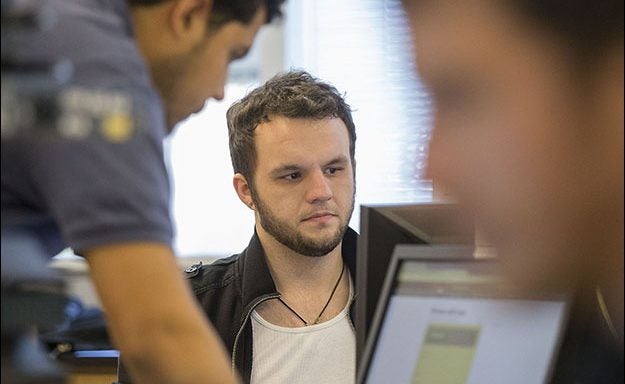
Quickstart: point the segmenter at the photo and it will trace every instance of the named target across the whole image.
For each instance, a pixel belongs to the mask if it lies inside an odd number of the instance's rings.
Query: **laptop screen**
[[[380,308],[375,318],[361,369],[360,381],[368,383],[386,383],[443,384],[460,383],[483,384],[493,383],[522,384],[544,383],[548,381],[562,336],[568,311],[567,295],[551,294],[529,294],[516,289],[497,274],[495,260],[447,260],[443,257],[424,259],[406,254],[393,261],[386,280],[391,279],[380,301]]]

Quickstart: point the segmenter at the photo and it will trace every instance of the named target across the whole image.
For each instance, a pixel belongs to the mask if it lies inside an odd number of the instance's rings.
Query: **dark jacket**
[[[279,297],[268,267],[264,251],[256,233],[255,232],[247,248],[241,253],[215,262],[209,265],[194,265],[185,270],[194,294],[221,337],[232,358],[232,367],[237,370],[245,382],[250,382],[252,365],[252,336],[251,315],[254,309],[263,301]],[[357,234],[349,227],[342,241],[342,255],[345,263],[349,269],[353,281],[355,282]],[[353,319],[354,301],[352,301],[350,313]]]

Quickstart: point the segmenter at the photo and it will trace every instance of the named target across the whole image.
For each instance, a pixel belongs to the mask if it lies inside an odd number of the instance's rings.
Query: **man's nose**
[[[312,203],[318,201],[326,201],[332,198],[333,194],[331,189],[330,182],[324,173],[320,170],[310,173],[307,188],[307,200]]]
[[[218,87],[212,94],[212,98],[219,101],[223,100],[225,96],[225,92],[224,87]]]

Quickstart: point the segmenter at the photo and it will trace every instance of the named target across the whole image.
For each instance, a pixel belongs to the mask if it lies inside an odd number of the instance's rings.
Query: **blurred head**
[[[623,1],[512,1],[478,0],[461,2],[444,0],[404,0],[413,33],[418,71],[430,90],[435,106],[435,127],[430,147],[429,164],[430,177],[449,188],[461,202],[473,209],[479,221],[509,267],[525,283],[538,286],[551,282],[570,282],[582,276],[594,278],[596,266],[620,264],[622,275],[623,213]]]
[[[135,34],[140,48],[150,69],[153,80],[163,99],[168,125],[170,130],[179,122],[202,109],[207,99],[221,100],[224,96],[224,88],[227,77],[229,64],[234,60],[244,57],[252,46],[254,39],[261,26],[280,15],[280,6],[283,0],[135,0],[130,2]]]
[[[297,71],[277,75],[233,105],[227,112],[231,155],[235,173],[234,186],[241,200],[255,210],[257,227],[260,236],[267,234],[283,245],[300,254],[308,256],[319,256],[326,255],[340,244],[353,210],[355,189],[354,174],[355,131],[350,109],[336,89],[304,72]]]

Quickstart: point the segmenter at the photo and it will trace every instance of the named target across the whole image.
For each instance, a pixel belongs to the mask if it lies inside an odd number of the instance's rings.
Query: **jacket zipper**
[[[351,308],[355,300],[356,296],[355,293],[351,298],[348,307],[349,308],[347,312],[347,318],[354,333],[356,332],[355,327],[351,318]]]
[[[236,356],[237,348],[240,336],[253,311],[257,306],[263,302],[271,299],[275,299],[281,296],[279,293],[264,295],[257,299],[248,311],[245,316],[244,320],[235,337],[232,353],[231,364],[231,368],[234,373],[236,370]],[[355,328],[352,321],[351,316],[351,310],[348,310],[347,315],[350,325],[355,333]],[[356,298],[356,293],[350,298],[349,307],[351,308]],[[350,286],[350,290],[352,289]]]
[[[237,348],[240,336],[242,333],[245,326],[248,321],[251,314],[256,307],[263,302],[271,299],[275,299],[281,296],[278,292],[277,294],[273,294],[262,296],[253,304],[246,314],[243,322],[235,337],[232,354],[231,364],[231,368],[234,373],[236,370],[236,363],[235,365]]]

